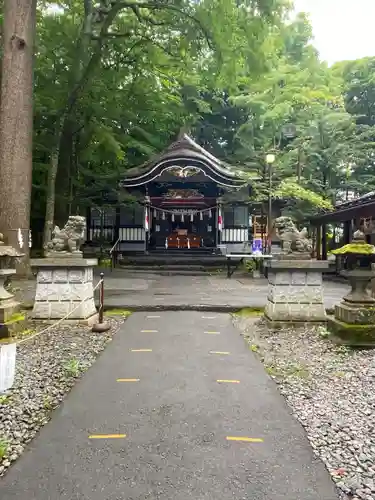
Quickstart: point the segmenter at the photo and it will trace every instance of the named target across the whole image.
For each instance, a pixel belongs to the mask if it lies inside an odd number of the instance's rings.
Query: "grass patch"
[[[120,316],[127,317],[131,315],[132,314],[131,311],[123,309],[111,309],[113,310],[108,310],[104,312],[104,315],[107,316]]]
[[[235,316],[240,317],[248,317],[261,316],[264,312],[264,308],[244,308],[232,314]]]
[[[72,377],[76,377],[75,378],[79,376],[81,371],[81,365],[79,361],[75,358],[71,358],[71,359],[67,361],[64,365],[64,369],[68,376]]]
[[[0,437],[0,460],[5,456],[8,450],[9,446],[9,445],[8,441],[4,438]]]
[[[111,268],[112,264],[112,260],[109,258],[99,258],[99,267],[106,268]]]
[[[6,325],[10,325],[18,322],[23,321],[26,319],[26,315],[23,313],[14,313],[10,318],[9,320],[5,322]]]
[[[270,376],[280,378],[295,377],[303,379],[307,379],[310,375],[307,367],[301,364],[297,363],[292,363],[288,366],[284,367],[277,366],[274,364],[265,364],[265,370]]]
[[[7,405],[9,404],[11,400],[11,396],[9,395],[4,395],[0,396],[0,405]]]

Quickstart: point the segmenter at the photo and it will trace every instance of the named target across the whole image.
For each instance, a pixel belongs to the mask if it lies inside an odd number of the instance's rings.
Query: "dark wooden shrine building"
[[[232,168],[218,159],[198,145],[193,139],[184,134],[163,152],[143,165],[129,170],[119,186],[139,201],[131,204],[107,208],[103,219],[103,211],[92,209],[89,216],[87,240],[94,241],[99,231],[106,236],[107,241],[117,245],[118,251],[150,251],[160,249],[209,249],[213,251],[221,245],[237,249],[266,232],[263,220],[263,228],[260,218],[252,214],[249,205],[250,188],[239,172],[234,172]]]
[[[375,192],[370,192],[355,199],[343,202],[335,206],[334,210],[319,214],[310,221],[315,228],[316,238],[316,247],[315,249],[317,258],[326,259],[329,251],[345,244],[350,243],[355,230],[360,229],[365,233],[367,241],[372,244],[375,244]]]

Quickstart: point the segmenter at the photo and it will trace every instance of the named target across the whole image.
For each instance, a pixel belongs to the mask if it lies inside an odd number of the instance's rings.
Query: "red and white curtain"
[[[144,207],[144,228],[147,233],[149,230],[149,208],[146,204]]]

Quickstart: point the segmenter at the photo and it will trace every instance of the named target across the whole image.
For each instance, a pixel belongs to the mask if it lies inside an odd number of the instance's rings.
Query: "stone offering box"
[[[48,320],[58,320],[63,318],[69,313],[75,309],[75,311],[66,319],[69,321],[77,321],[92,324],[97,321],[97,313],[94,301],[93,272],[93,268],[97,265],[97,259],[85,259],[80,256],[71,256],[57,256],[31,260],[31,267],[37,268],[37,283],[35,299],[32,315],[33,319]]]
[[[327,270],[329,265],[328,261],[319,261],[308,259],[296,259],[273,259],[265,263],[268,269],[268,276],[269,284],[267,302],[265,310],[265,317],[272,324],[281,326],[285,323],[326,322],[327,320],[324,303],[322,273]]]

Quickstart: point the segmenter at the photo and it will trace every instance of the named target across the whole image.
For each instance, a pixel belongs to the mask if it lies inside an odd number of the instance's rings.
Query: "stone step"
[[[187,271],[196,272],[194,271],[211,272],[217,270],[217,269],[222,270],[226,268],[226,266],[220,265],[213,266],[215,265],[205,266],[201,265],[179,264],[172,264],[150,265],[124,264],[120,263],[116,268],[118,268],[137,271],[138,270],[153,271],[157,272],[158,271]]]
[[[126,258],[119,260],[118,264],[123,265],[130,266],[130,265],[134,266],[149,267],[166,266],[172,268],[175,266],[198,266],[206,268],[207,267],[226,267],[226,259],[214,257],[208,257],[204,258],[200,257],[193,258],[189,257],[185,258],[164,258],[162,257],[156,258],[152,256],[148,256],[143,258],[137,257],[139,258]]]
[[[225,274],[225,269],[217,269],[219,270],[211,269],[202,270],[198,269],[194,270],[188,269],[164,269],[148,267],[142,268],[135,268],[132,266],[127,267],[121,267],[122,270],[126,270],[133,275],[148,275],[152,274],[160,276],[207,276],[214,275]]]

